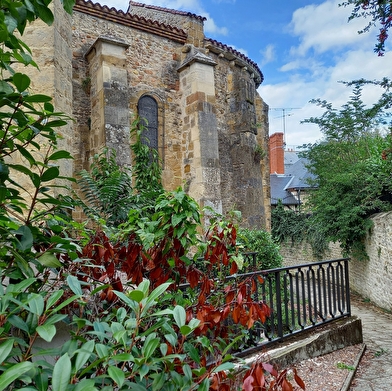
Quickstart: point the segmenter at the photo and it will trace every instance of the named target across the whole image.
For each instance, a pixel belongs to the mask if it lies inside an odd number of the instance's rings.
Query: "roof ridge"
[[[183,30],[173,26],[152,19],[148,19],[144,17],[117,9],[113,7],[109,7],[106,5],[101,5],[100,3],[89,0],[76,0],[74,10],[111,21],[117,23],[133,27],[143,31],[148,31],[157,35],[169,37],[181,43],[185,43],[187,38],[187,33]]]
[[[202,21],[206,21],[207,19],[208,18],[190,12],[177,10],[163,7],[145,4],[143,3],[130,0],[128,5],[133,5],[159,11],[167,12],[172,14],[188,16],[194,18],[198,19]]]
[[[264,80],[264,76],[262,72],[257,63],[252,60],[244,54],[230,46],[223,43],[214,39],[205,37],[205,41],[209,41],[212,45],[216,46],[225,51],[229,52],[245,61],[245,62],[249,64],[259,73],[260,77],[259,83],[261,84]]]

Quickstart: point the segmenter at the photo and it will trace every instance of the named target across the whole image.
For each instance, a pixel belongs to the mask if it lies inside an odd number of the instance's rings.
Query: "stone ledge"
[[[241,384],[241,381],[247,370],[245,367],[249,366],[255,361],[260,360],[264,362],[268,362],[280,369],[286,368],[298,362],[327,354],[345,347],[363,343],[362,326],[361,320],[355,316],[353,316],[334,322],[330,323],[320,329],[310,331],[299,336],[294,336],[282,343],[277,342],[266,347],[260,347],[260,352],[244,358],[245,365],[239,366],[235,377],[235,384]]]

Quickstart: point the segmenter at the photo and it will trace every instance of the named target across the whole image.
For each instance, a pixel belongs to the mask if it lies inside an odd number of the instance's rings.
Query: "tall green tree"
[[[347,0],[340,4],[342,6],[354,6],[348,20],[352,20],[358,18],[364,18],[370,21],[368,23],[359,33],[364,33],[369,31],[372,26],[379,26],[379,32],[377,36],[377,41],[374,50],[381,57],[385,51],[385,44],[388,38],[388,32],[391,27],[392,21],[392,4],[390,0]]]
[[[353,92],[348,102],[339,109],[333,108],[331,104],[318,99],[312,102],[326,110],[321,117],[308,119],[303,122],[317,124],[324,135],[324,140],[312,146],[305,154],[310,161],[309,169],[316,177],[313,184],[318,190],[312,192],[309,200],[313,213],[313,223],[322,230],[322,234],[331,241],[339,242],[346,253],[352,253],[357,256],[364,255],[363,239],[371,226],[370,215],[378,211],[389,210],[391,205],[386,198],[392,190],[391,174],[392,170],[391,159],[391,140],[389,118],[392,99],[389,81],[376,82],[360,81],[345,83],[353,88]],[[369,83],[380,87],[383,91],[378,101],[370,107],[366,106],[362,99],[363,87]]]

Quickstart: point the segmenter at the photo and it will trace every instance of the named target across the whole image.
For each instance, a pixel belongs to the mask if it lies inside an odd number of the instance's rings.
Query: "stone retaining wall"
[[[350,288],[355,291],[365,298],[367,298],[376,305],[387,310],[392,311],[392,212],[375,214],[372,218],[374,225],[372,230],[366,240],[366,249],[369,259],[365,261],[353,259],[350,262]],[[315,261],[310,246],[303,244],[294,246],[286,244],[280,247],[284,266],[291,266]],[[335,259],[343,257],[337,244],[331,244],[329,252],[324,259]]]
[[[366,240],[366,249],[370,260],[364,261],[353,260],[350,265],[350,280],[351,288],[380,307],[388,310],[392,310],[392,212],[376,214],[372,218],[374,225],[371,233]]]

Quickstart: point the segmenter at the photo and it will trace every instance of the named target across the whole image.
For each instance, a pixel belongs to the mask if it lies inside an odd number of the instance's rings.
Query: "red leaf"
[[[283,379],[282,386],[282,391],[293,391],[293,386],[285,379]]]
[[[115,271],[115,267],[113,262],[110,262],[106,269],[108,277],[111,278],[114,276]]]
[[[241,313],[241,309],[237,304],[234,309],[232,313],[233,320],[235,323],[239,323]]]
[[[112,286],[114,290],[122,292],[123,290],[123,286],[121,280],[118,279],[116,280],[112,283]]]
[[[302,379],[298,376],[296,368],[293,369],[294,374],[294,378],[296,382],[301,388],[301,389],[305,390],[305,385]]]
[[[233,225],[232,227],[231,236],[232,236],[231,241],[231,245],[234,246],[236,245],[237,230],[236,229]]]
[[[260,284],[263,284],[264,283],[264,279],[259,275],[257,275],[257,278]]]
[[[226,319],[228,316],[230,312],[230,306],[228,305],[227,304],[224,308],[222,315],[222,320]]]
[[[242,291],[240,291],[237,296],[237,302],[240,306],[242,304],[243,300],[243,296],[241,292]]]
[[[247,324],[248,329],[250,329],[253,325],[255,321],[253,318],[253,305],[252,305],[249,310],[249,316],[248,314],[249,318]]]
[[[273,367],[274,366],[268,363],[262,363],[263,369],[269,373],[273,376],[276,377],[278,376],[278,373],[277,370]]]
[[[232,261],[230,270],[230,274],[232,275],[236,273],[237,273],[238,269],[238,266],[236,262]]]
[[[226,304],[229,304],[234,300],[235,294],[234,290],[231,291],[227,293],[225,301],[226,301]]]
[[[215,310],[217,311],[214,311],[210,313],[210,317],[215,324],[217,324],[221,321],[222,315],[220,311],[219,310]]]
[[[226,247],[223,247],[222,250],[222,261],[223,265],[227,266],[229,263],[229,261]]]
[[[253,383],[254,379],[253,376],[247,376],[243,382],[242,390],[245,391],[253,391]]]
[[[187,280],[189,283],[191,288],[195,288],[198,284],[199,280],[199,272],[193,268],[187,271]]]

